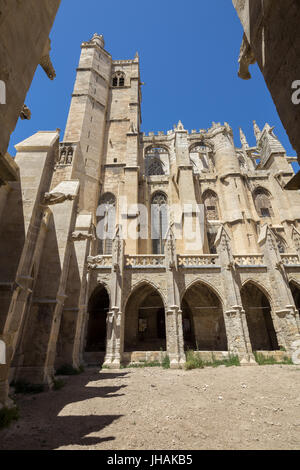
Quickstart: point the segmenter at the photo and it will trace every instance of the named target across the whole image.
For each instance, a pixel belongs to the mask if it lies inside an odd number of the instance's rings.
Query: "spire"
[[[249,146],[245,135],[242,129],[240,128],[239,127],[240,133],[240,140],[243,148],[249,148]]]
[[[261,132],[255,120],[253,122],[254,132],[256,139],[257,143],[257,145],[259,141],[261,136]]]
[[[139,60],[139,55],[138,50],[135,55],[135,59],[138,60]]]

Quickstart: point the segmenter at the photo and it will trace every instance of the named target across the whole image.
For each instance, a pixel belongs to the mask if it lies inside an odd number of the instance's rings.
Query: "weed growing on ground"
[[[62,379],[53,379],[53,390],[57,391],[58,390],[62,389],[64,387],[65,383]]]
[[[198,368],[211,367],[218,367],[224,365],[227,367],[236,366],[240,366],[240,362],[238,356],[231,355],[227,358],[218,360],[212,354],[212,361],[204,361],[201,357],[199,353],[198,353],[191,350],[186,352],[186,357],[185,370],[190,370]]]
[[[256,352],[254,352],[254,356],[256,361],[258,365],[274,365],[278,364],[285,365],[293,365],[293,363],[292,359],[286,356],[280,361],[278,361],[273,357],[267,357],[260,353]]]
[[[20,381],[14,382],[11,384],[14,388],[16,394],[20,393],[27,394],[34,394],[43,392],[45,388],[44,384],[32,384],[26,381]]]
[[[168,355],[165,355],[163,358],[162,362],[161,364],[164,369],[169,369],[170,367],[170,359]]]
[[[4,407],[0,410],[0,429],[2,429],[9,426],[11,423],[11,422],[19,419],[19,411],[17,407],[10,408]]]

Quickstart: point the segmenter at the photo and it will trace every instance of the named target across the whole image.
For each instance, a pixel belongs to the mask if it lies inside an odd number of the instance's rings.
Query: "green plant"
[[[26,381],[20,380],[19,381],[12,383],[12,385],[15,389],[15,393],[32,394],[39,393],[43,392],[45,388],[43,384],[33,384]]]
[[[64,387],[65,383],[62,379],[53,379],[53,390],[57,391],[58,390],[59,390]]]
[[[64,364],[56,370],[56,375],[64,375],[66,376],[77,375],[81,373],[80,367],[79,369],[74,368],[71,364]]]
[[[205,363],[205,365],[209,364],[210,365],[213,367],[217,367],[223,365],[227,366],[225,367],[240,366],[240,364],[239,357],[234,355],[229,355],[228,358],[218,360],[217,358],[216,360],[213,354],[212,359],[213,359],[211,363]]]
[[[162,363],[161,364],[164,369],[169,369],[170,367],[170,359],[168,355],[167,354],[165,355],[164,356],[162,360]]]
[[[0,410],[0,429],[2,429],[9,426],[12,421],[20,419],[19,418],[19,411],[17,407],[10,408],[4,407]]]
[[[224,359],[216,359],[214,355],[212,355],[212,361],[205,361],[201,358],[200,353],[189,350],[186,354],[185,370],[190,370],[198,368],[211,367],[218,367],[224,365],[227,367],[236,366],[240,366],[240,362],[238,356],[233,355],[229,355],[229,357]]]
[[[191,350],[189,350],[188,352],[187,350],[186,357],[185,370],[190,370],[198,368],[204,368],[204,363],[201,358],[200,355]]]
[[[258,365],[274,365],[278,364],[285,365],[293,365],[293,363],[292,359],[286,356],[284,356],[282,360],[277,361],[274,357],[267,357],[262,354],[263,353],[254,352],[254,356],[256,361]]]

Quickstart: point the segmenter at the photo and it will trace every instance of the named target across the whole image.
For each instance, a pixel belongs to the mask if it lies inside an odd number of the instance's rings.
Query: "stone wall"
[[[300,65],[299,61],[300,53],[299,28],[300,15],[299,2],[295,0],[279,0],[275,1],[269,0],[233,0],[233,4],[238,14],[244,29],[247,40],[250,45],[252,53],[260,68],[277,109],[279,115],[289,137],[291,143],[298,155],[298,159],[300,163],[300,139],[299,135],[300,115],[300,105],[294,104],[292,100],[292,94],[296,91],[292,87],[293,82],[300,80]],[[244,60],[249,63],[253,62],[251,54],[244,42]]]
[[[15,180],[15,174],[9,170],[4,158],[9,142],[10,136],[14,129],[21,113],[26,96],[38,65],[41,64],[52,80],[55,74],[49,56],[50,46],[49,35],[58,9],[60,4],[60,0],[27,0],[23,2],[16,0],[0,0],[0,80],[5,83],[6,91],[6,104],[0,104],[0,178],[6,181]]]

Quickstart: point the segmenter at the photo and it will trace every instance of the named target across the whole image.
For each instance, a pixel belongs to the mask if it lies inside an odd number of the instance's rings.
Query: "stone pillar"
[[[3,259],[8,260],[11,289],[12,294],[8,304],[8,311],[1,339],[5,342],[7,355],[6,360],[6,365],[0,365],[0,403],[6,403],[8,398],[5,394],[8,390],[8,375],[10,371],[11,363],[15,355],[17,346],[22,340],[23,329],[26,322],[28,302],[34,283],[33,274],[40,261],[43,244],[40,240],[44,209],[41,205],[42,196],[50,187],[54,163],[56,159],[58,151],[59,131],[53,132],[39,132],[20,143],[16,146],[17,152],[16,161],[20,171],[20,183],[16,183],[12,189],[12,202],[18,202],[19,210],[9,204],[5,209],[6,224],[5,229],[5,236],[1,235],[1,255]],[[20,212],[20,201],[22,210],[22,216]],[[10,250],[13,244],[14,249]],[[1,260],[1,265],[5,264]]]
[[[175,144],[176,162],[178,173],[177,181],[179,192],[179,202],[181,200],[184,223],[187,227],[191,227],[191,233],[189,233],[192,237],[192,232],[197,225],[199,226],[199,215],[196,210],[197,204],[193,171],[193,167],[190,160],[189,151],[188,131],[184,129],[183,125],[180,120],[174,130],[175,134]],[[205,243],[204,232],[200,234],[200,240],[196,239],[188,239],[184,237],[188,234],[184,233],[182,243],[182,252],[186,254],[200,254],[204,252],[204,247]]]
[[[212,127],[204,136],[204,142],[213,148],[216,172],[218,174],[220,182],[218,194],[219,199],[219,203],[221,207],[222,219],[225,226],[233,234],[232,243],[234,247],[234,251],[238,253],[248,253],[249,249],[247,241],[247,231],[251,230],[251,234],[254,240],[256,237],[254,226],[246,226],[244,218],[252,220],[253,216],[252,212],[248,209],[249,203],[246,191],[243,177],[240,167],[238,158],[234,144],[232,130],[226,122],[224,125],[214,123]]]
[[[170,227],[167,235],[165,255],[168,293],[167,300],[168,305],[166,313],[166,328],[167,350],[170,360],[170,364],[171,368],[177,368],[184,364],[186,361],[184,350],[183,330],[182,319],[182,312],[180,308],[180,297],[178,288],[177,277],[176,243],[172,227]]]
[[[262,248],[268,269],[271,288],[272,301],[272,317],[276,333],[279,346],[283,347],[290,352],[292,343],[300,339],[298,324],[297,319],[298,317],[296,308],[289,285],[288,278],[278,250],[277,243],[273,233],[267,224],[262,227],[258,242]]]
[[[71,181],[64,181],[45,196],[45,202],[48,202],[52,207],[54,225],[57,236],[57,249],[58,253],[57,264],[57,273],[60,273],[59,286],[56,295],[56,305],[52,322],[45,364],[45,371],[49,378],[54,371],[54,367],[56,352],[56,348],[63,309],[66,297],[66,289],[69,270],[71,251],[71,241],[70,237],[75,225],[76,215],[75,211],[77,207],[79,187],[79,182],[75,180]]]
[[[229,353],[238,355],[242,365],[256,364],[254,358],[252,351],[247,323],[244,309],[243,309],[239,286],[236,273],[234,267],[234,262],[231,250],[231,244],[230,239],[223,225],[218,232],[215,244],[216,245],[220,261],[222,278],[225,292],[224,301],[224,318],[228,344]]]
[[[86,315],[87,317],[87,266],[86,261],[89,253],[90,245],[93,236],[91,232],[91,228],[92,218],[91,214],[81,214],[77,216],[75,230],[72,234],[72,240],[74,244],[73,256],[74,258],[74,264],[76,267],[76,279],[74,279],[74,272],[69,274],[67,293],[68,294],[67,305],[78,308],[75,329],[75,334],[73,339],[72,356],[71,360],[73,364],[73,367],[77,368],[83,363],[83,359],[82,355],[83,351],[83,343],[82,339]],[[75,297],[74,288],[77,290]]]
[[[18,280],[17,286],[14,292],[9,312],[8,313],[8,318],[4,330],[3,335],[0,335],[0,339],[3,340],[6,346],[6,364],[0,365],[0,408],[2,403],[2,405],[10,407],[12,403],[8,396],[9,390],[9,373],[11,364],[18,340],[19,328],[26,309],[28,296],[29,296],[32,279],[28,278],[26,283],[26,279],[23,279],[23,283],[21,285],[21,279]]]
[[[124,346],[124,315],[121,311],[122,305],[123,271],[124,267],[124,241],[122,238],[121,229],[118,228],[113,242],[112,253],[111,293],[111,305],[107,317],[107,341],[104,365],[113,368],[120,368]]]

